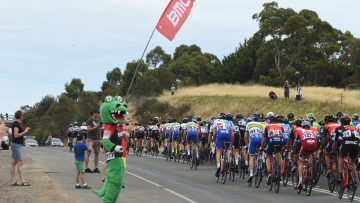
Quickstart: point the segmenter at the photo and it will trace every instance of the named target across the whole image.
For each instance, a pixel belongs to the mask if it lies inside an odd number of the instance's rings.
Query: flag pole
[[[156,25],[146,45],[139,61],[136,68],[130,84],[128,88],[127,92],[125,96],[125,100],[129,94],[130,91],[133,84],[133,83],[138,71],[139,71],[140,65],[141,62],[144,56],[150,42],[155,32],[156,28]]]

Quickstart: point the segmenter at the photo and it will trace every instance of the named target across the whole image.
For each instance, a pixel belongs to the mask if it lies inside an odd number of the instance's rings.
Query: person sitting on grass
[[[91,189],[91,187],[86,183],[84,174],[85,170],[84,169],[85,151],[88,150],[88,146],[85,143],[83,135],[79,133],[77,137],[77,142],[74,147],[75,164],[76,168],[76,173],[77,171],[75,178],[76,182],[75,189]],[[81,187],[80,183],[80,179],[83,185]]]

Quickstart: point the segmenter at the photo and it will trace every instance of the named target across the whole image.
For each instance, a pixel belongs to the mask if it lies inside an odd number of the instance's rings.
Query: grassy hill
[[[327,113],[334,113],[341,111],[350,114],[357,113],[360,106],[359,100],[360,98],[360,91],[347,91],[341,89],[322,87],[302,87],[303,99],[300,103],[295,101],[295,89],[290,89],[290,100],[283,99],[283,89],[271,87],[255,85],[245,86],[246,85],[212,84],[206,86],[182,88],[177,91],[174,96],[170,96],[170,92],[165,92],[156,99],[162,102],[167,102],[176,107],[182,104],[190,104],[191,108],[190,112],[183,112],[197,116],[208,117],[216,115],[220,112],[229,112],[236,113],[240,112],[246,115],[256,112],[267,114],[265,112],[272,111],[277,113],[286,114],[291,111],[297,116],[304,116],[309,112],[313,112],[319,120]],[[277,101],[271,101],[268,96],[268,91],[274,91],[278,96]]]

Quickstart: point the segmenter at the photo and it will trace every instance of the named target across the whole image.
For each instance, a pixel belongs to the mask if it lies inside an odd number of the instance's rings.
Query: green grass
[[[216,116],[219,112],[243,113],[246,117],[253,113],[263,113],[265,114],[270,111],[284,115],[290,112],[294,113],[296,117],[300,116],[305,117],[306,113],[312,112],[317,116],[317,120],[321,120],[325,114],[330,113],[335,114],[340,111],[350,115],[357,112],[357,108],[346,105],[342,105],[341,103],[331,102],[326,102],[306,101],[306,100],[299,102],[292,100],[279,99],[275,101],[271,101],[270,99],[262,97],[249,97],[227,96],[186,96],[182,97],[178,97],[170,100],[171,105],[176,106],[183,104],[190,104],[191,106],[190,112],[186,112],[196,116],[199,115],[205,118],[212,116]]]

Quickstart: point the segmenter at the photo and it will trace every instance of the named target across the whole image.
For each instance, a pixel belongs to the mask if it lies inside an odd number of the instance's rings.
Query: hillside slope
[[[303,94],[304,100],[297,103],[294,99],[295,90],[291,88],[290,93],[291,100],[287,100],[283,99],[283,89],[256,85],[251,86],[235,85],[228,85],[212,84],[206,86],[183,88],[179,90],[172,97],[168,91],[156,99],[162,102],[168,102],[173,106],[178,106],[186,103],[191,104],[191,111],[185,113],[207,117],[216,115],[220,112],[229,112],[236,113],[240,112],[246,115],[256,112],[266,114],[266,112],[271,111],[278,113],[285,114],[289,112],[293,112],[298,116],[304,116],[308,112],[313,112],[318,118],[322,118],[325,113],[334,113],[341,111],[350,114],[356,113],[360,106],[359,102],[360,96],[360,91],[346,91],[342,89],[319,87],[303,87]],[[268,91],[275,91],[279,98],[275,101],[271,101],[268,97]]]

